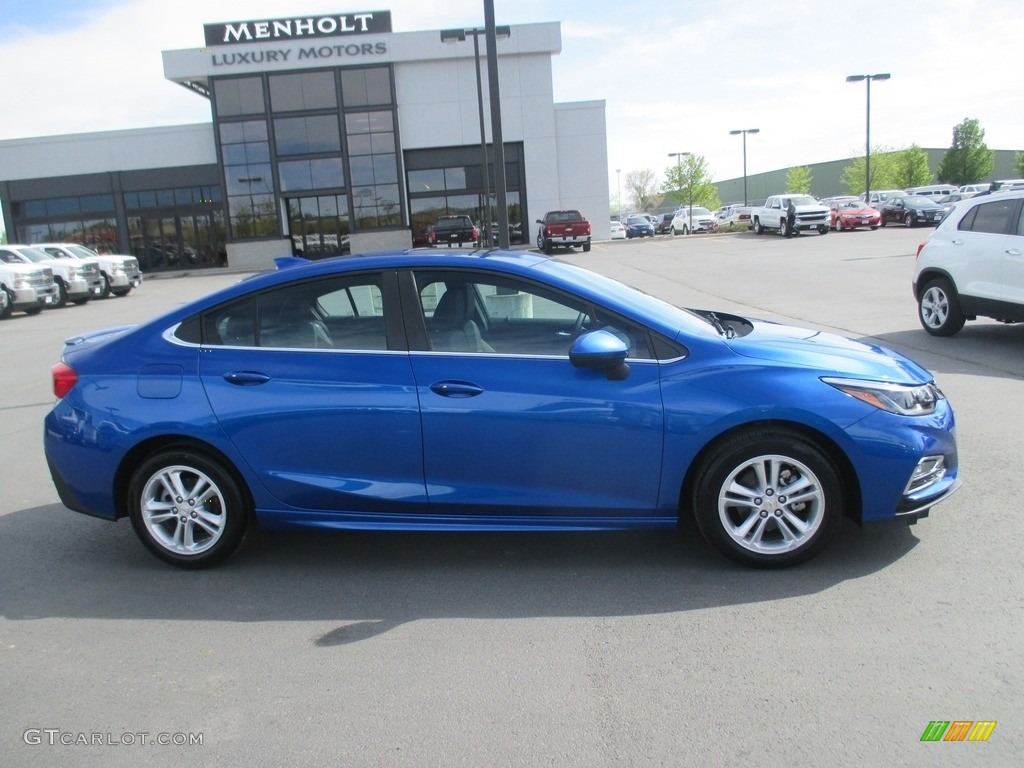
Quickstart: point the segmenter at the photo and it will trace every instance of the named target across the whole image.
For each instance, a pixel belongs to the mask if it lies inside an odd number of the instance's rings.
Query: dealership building
[[[82,242],[98,249],[137,255],[145,271],[221,266],[260,270],[282,255],[323,256],[422,246],[430,228],[440,215],[469,214],[475,222],[498,221],[494,158],[503,154],[510,243],[529,242],[544,211],[566,207],[580,209],[595,225],[595,237],[607,237],[608,169],[604,101],[554,103],[551,58],[562,49],[558,22],[510,26],[496,41],[497,83],[489,82],[484,30],[392,32],[390,11],[205,24],[204,47],[163,52],[164,77],[210,101],[210,123],[0,141],[0,200],[10,242]],[[500,90],[502,153],[492,143],[489,92]]]

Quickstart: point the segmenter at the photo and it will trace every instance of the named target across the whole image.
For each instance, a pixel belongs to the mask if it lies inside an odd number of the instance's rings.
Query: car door
[[[405,303],[407,318],[414,312],[421,343],[412,342],[411,358],[422,417],[425,477],[431,513],[488,518],[479,524],[506,526],[555,525],[559,517],[605,519],[599,525],[613,525],[617,516],[631,520],[655,510],[660,486],[664,422],[658,364],[652,358],[647,330],[596,310],[585,302],[525,280],[471,272],[421,270],[402,287],[415,295]],[[626,380],[610,380],[604,371],[573,367],[567,353],[579,334],[599,327],[614,331],[631,346],[631,372]],[[522,516],[538,516],[546,520],[523,523]]]
[[[992,196],[984,198],[984,202],[972,206],[958,224],[958,230],[953,236],[952,245],[962,250],[967,278],[958,285],[958,290],[962,296],[972,297],[990,302],[1006,301],[1017,290],[1011,285],[1021,286],[1019,271],[1015,275],[1014,265],[1019,270],[1022,236],[1010,233],[1019,231],[1020,200]],[[966,309],[971,309],[968,297]]]
[[[1024,308],[1024,202],[1018,197],[1016,214],[1011,214],[1011,232],[1007,239],[1003,264],[1003,300],[1015,305],[1019,308]]]
[[[354,512],[421,512],[425,506],[421,433],[416,392],[400,318],[394,272],[376,272],[293,283],[214,310],[204,316],[200,374],[214,412],[229,439],[269,492],[281,502],[297,509]]]

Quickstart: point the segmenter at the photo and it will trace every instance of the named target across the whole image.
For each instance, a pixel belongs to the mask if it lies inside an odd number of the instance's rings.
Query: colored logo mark
[[[919,740],[928,742],[943,741],[988,741],[998,721],[930,721]]]

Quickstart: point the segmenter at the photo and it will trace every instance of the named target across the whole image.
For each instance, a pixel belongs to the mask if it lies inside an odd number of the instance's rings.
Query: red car
[[[881,215],[878,210],[869,206],[859,199],[834,200],[830,206],[830,226],[837,231],[856,229],[862,227],[868,227],[873,230],[877,229],[881,223]]]

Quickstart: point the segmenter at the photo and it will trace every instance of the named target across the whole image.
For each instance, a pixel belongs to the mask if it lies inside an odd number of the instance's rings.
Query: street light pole
[[[478,110],[482,163],[483,204],[481,213],[482,217],[482,239],[490,246],[492,242],[491,228],[492,220],[492,213],[490,201],[491,188],[486,138],[479,41],[480,36],[487,36],[487,28],[472,28],[470,29],[447,29],[440,32],[442,42],[453,43],[467,40],[467,36],[472,36],[474,47],[474,58],[478,104]],[[495,36],[504,39],[511,35],[509,26],[496,27]],[[509,247],[507,241],[502,247]],[[499,244],[502,238],[499,231]],[[492,134],[494,129],[492,115]],[[500,125],[497,135],[500,135]],[[505,240],[509,239],[506,233]]]
[[[692,173],[689,173],[689,206],[687,230],[687,234],[692,233],[693,226],[692,219],[693,196]],[[677,175],[680,181],[682,180],[681,161],[681,157],[691,157],[691,152],[668,153],[668,157],[675,157],[677,162]]]
[[[865,204],[870,205],[870,127],[871,80],[887,80],[891,78],[891,73],[879,73],[877,74],[869,74],[846,76],[846,82],[853,82],[866,81],[866,139],[865,162]]]
[[[743,180],[744,206],[748,206],[747,175],[747,165],[746,138],[748,133],[753,134],[760,133],[757,127],[752,129],[744,129],[730,130],[730,135],[742,134],[743,160]]]
[[[616,169],[617,179],[617,210],[616,212],[621,222],[621,169]]]

